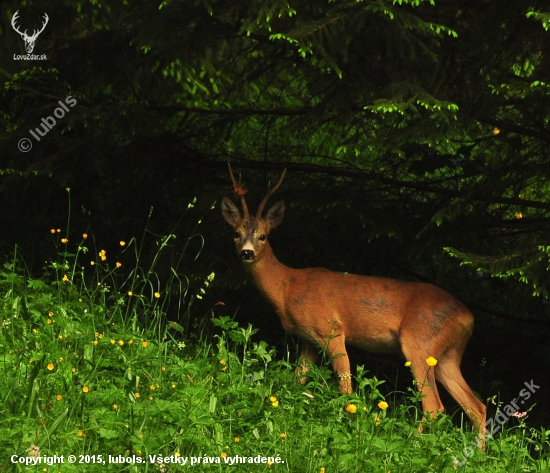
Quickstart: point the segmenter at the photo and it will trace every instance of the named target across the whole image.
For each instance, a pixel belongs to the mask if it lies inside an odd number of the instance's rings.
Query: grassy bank
[[[381,383],[359,367],[353,395],[340,396],[328,365],[313,367],[306,387],[296,383],[290,360],[281,360],[267,344],[254,338],[255,329],[239,327],[219,303],[199,326],[191,323],[189,315],[193,302],[208,291],[216,276],[211,274],[191,287],[181,269],[175,268],[165,283],[156,276],[154,262],[146,269],[140,267],[140,246],[135,240],[117,243],[124,254],[135,257],[121,278],[122,264],[93,243],[85,233],[75,245],[54,228],[51,233],[59,253],[41,278],[30,277],[16,251],[0,272],[1,321],[0,344],[0,471],[159,471],[328,472],[492,472],[549,471],[550,431],[529,429],[524,418],[506,425],[495,439],[488,440],[485,453],[475,448],[476,437],[467,424],[461,431],[446,414],[431,422],[419,434],[417,426],[421,418],[418,396],[413,390],[384,398],[377,388]],[[165,248],[170,237],[158,239],[159,252]],[[168,307],[177,307],[172,321]]]

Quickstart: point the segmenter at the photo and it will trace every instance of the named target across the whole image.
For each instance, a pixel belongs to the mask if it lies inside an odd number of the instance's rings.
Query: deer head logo
[[[12,18],[12,22],[11,23],[13,28],[16,32],[20,34],[25,43],[25,47],[28,54],[32,53],[35,45],[36,39],[45,28],[49,20],[48,14],[44,13],[44,21],[41,30],[35,30],[31,37],[26,34],[26,29],[23,33],[18,29],[16,25],[16,21],[18,18],[18,11],[16,11]]]

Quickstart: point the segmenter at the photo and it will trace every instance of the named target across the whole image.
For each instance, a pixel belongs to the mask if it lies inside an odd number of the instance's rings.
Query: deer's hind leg
[[[428,366],[426,359],[431,355],[427,355],[427,350],[418,350],[418,340],[401,340],[403,354],[407,360],[411,362],[411,370],[412,368],[415,383],[422,396],[422,407],[424,415],[428,412],[431,418],[436,418],[438,413],[444,412],[444,407],[442,403],[437,389],[436,382],[435,367]]]
[[[436,367],[436,378],[445,388],[466,413],[475,429],[479,432],[480,438],[480,448],[483,447],[486,430],[486,407],[474,394],[464,379],[460,369],[460,363],[462,355],[462,350],[458,349],[451,349],[441,356]]]

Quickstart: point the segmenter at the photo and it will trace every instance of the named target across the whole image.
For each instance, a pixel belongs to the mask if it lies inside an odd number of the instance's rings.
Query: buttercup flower
[[[437,359],[434,359],[436,358],[429,356],[426,360],[427,365],[431,367],[433,367],[437,365]]]
[[[405,364],[406,367],[408,367],[412,365],[412,362],[411,361],[407,361]]]
[[[384,401],[380,401],[378,404],[378,407],[383,410],[387,409],[389,407],[388,403]]]
[[[51,371],[54,370],[55,366],[53,363],[50,363],[47,365],[47,369]]]
[[[88,386],[83,386],[82,390],[84,393],[88,393],[90,391],[90,387]]]
[[[345,409],[347,412],[353,414],[357,412],[357,406],[353,404],[348,404]]]

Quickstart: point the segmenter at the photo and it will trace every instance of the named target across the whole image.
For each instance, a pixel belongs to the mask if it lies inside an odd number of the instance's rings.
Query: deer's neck
[[[273,253],[271,247],[267,244],[260,259],[250,264],[245,264],[245,268],[264,297],[275,306],[275,309],[280,313],[284,312],[284,304],[286,288],[289,282],[290,274],[293,270],[280,262]]]

